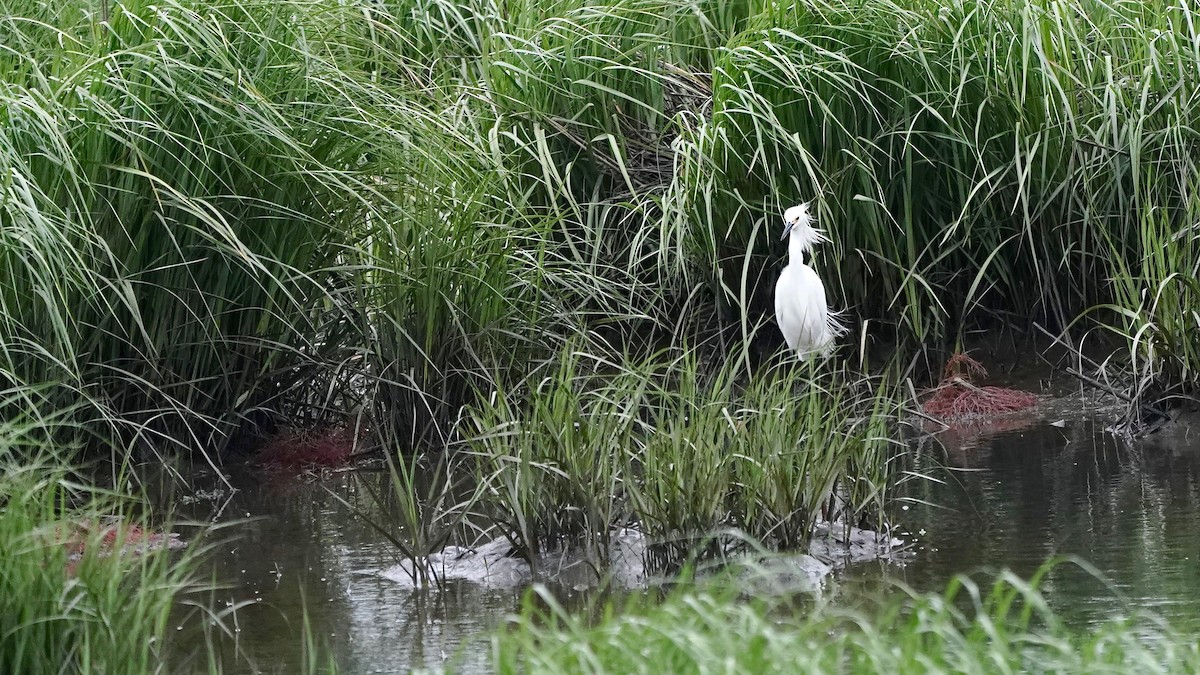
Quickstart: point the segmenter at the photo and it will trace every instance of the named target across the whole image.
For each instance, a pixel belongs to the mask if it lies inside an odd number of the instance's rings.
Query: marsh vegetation
[[[450,542],[501,535],[528,559],[564,540],[580,542],[602,562],[611,529],[634,523],[677,563],[699,553],[691,543],[732,528],[777,550],[802,550],[820,517],[873,526],[886,521],[898,419],[911,401],[905,382],[932,383],[942,360],[979,330],[1026,332],[1036,321],[1072,344],[1100,343],[1110,352],[1090,373],[1126,391],[1132,412],[1190,395],[1200,378],[1200,220],[1198,149],[1200,29],[1188,3],[762,0],[344,0],[3,1],[0,30],[0,417],[35,438],[3,448],[16,476],[55,481],[77,462],[99,460],[122,493],[134,466],[185,457],[216,467],[244,459],[279,430],[342,429],[360,452],[387,460],[389,516],[375,523],[412,562]],[[810,197],[831,242],[812,263],[851,329],[832,361],[799,364],[784,357],[771,317],[771,288],[781,266],[779,213]],[[65,499],[50,489],[29,522],[61,518]],[[155,631],[171,593],[148,597],[141,631]],[[179,573],[164,562],[144,562],[146,578]],[[85,490],[72,501],[113,511]]]

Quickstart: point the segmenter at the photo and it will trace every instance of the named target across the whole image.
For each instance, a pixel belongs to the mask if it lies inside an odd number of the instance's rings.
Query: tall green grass
[[[769,306],[782,249],[773,241],[781,208],[812,197],[833,242],[814,258],[835,304],[863,327],[861,338],[909,345],[958,340],[966,329],[1048,319],[1082,329],[1105,324],[1127,337],[1148,378],[1195,381],[1195,360],[1190,317],[1194,239],[1196,22],[1187,4],[882,0],[764,3],[748,0],[633,0],[448,4],[434,0],[328,3],[309,0],[140,3],[50,5],[13,0],[0,22],[1,204],[0,375],[8,384],[52,386],[15,406],[53,410],[80,403],[91,428],[124,447],[223,450],[236,437],[287,416],[330,422],[356,411],[384,442],[416,450],[443,443],[477,391],[518,386],[530,367],[572,342],[594,352],[641,352],[716,337],[748,343]]]
[[[807,0],[777,6],[758,16],[752,27],[723,50],[713,70],[714,115],[686,140],[692,221],[706,223],[692,239],[694,252],[727,280],[748,269],[762,305],[770,286],[759,278],[774,273],[761,229],[783,206],[817,195],[819,220],[832,234],[834,254],[822,257],[820,269],[857,317],[890,326],[889,335],[920,340],[955,337],[964,325],[1046,316],[1067,323],[1081,311],[1115,295],[1109,279],[1142,265],[1141,222],[1150,209],[1176,229],[1185,225],[1195,179],[1196,24],[1191,6],[1165,3],[1017,3],[866,0],[848,3]],[[753,251],[753,263],[743,263],[747,246]]]
[[[45,4],[27,3],[2,19],[6,47],[0,54],[5,121],[0,137],[4,182],[1,252],[5,263],[5,329],[0,339],[4,368],[19,383],[55,382],[58,404],[90,403],[92,414],[116,425],[117,438],[156,449],[178,442],[194,448],[218,449],[242,421],[292,377],[290,353],[319,351],[324,336],[317,312],[338,277],[329,273],[345,243],[361,231],[363,204],[371,189],[353,174],[374,131],[354,111],[362,97],[290,8],[253,3],[152,5],[114,2],[107,23],[86,12],[42,21]]]
[[[1133,260],[1114,259],[1114,296],[1109,304],[1099,306],[1093,311],[1108,313],[1117,317],[1109,326],[1128,343],[1128,359],[1137,378],[1132,394],[1139,404],[1156,404],[1156,394],[1171,396],[1187,393],[1197,380],[1197,365],[1200,361],[1200,342],[1196,338],[1200,322],[1200,234],[1197,230],[1197,210],[1194,196],[1178,219],[1160,207],[1149,207],[1142,211],[1136,237],[1141,253]],[[1182,392],[1174,385],[1184,385]]]

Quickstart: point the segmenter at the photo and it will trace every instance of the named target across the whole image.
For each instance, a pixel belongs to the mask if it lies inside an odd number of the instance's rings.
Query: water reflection
[[[223,531],[234,538],[218,545],[213,556],[215,581],[231,588],[217,593],[217,608],[246,604],[225,619],[236,632],[221,643],[227,673],[299,673],[305,609],[316,637],[326,644],[346,673],[408,673],[415,667],[438,668],[449,659],[465,671],[485,669],[488,632],[519,606],[520,590],[483,590],[467,584],[449,584],[438,591],[414,591],[380,577],[376,572],[398,562],[393,547],[328,493],[326,486],[368,512],[375,507],[358,482],[343,475],[321,484],[289,478],[263,482],[251,474],[233,478],[238,491],[226,502],[191,507],[191,516],[206,520],[219,510],[219,519],[237,518],[245,521]]]
[[[862,581],[880,575],[926,590],[941,590],[951,574],[1006,567],[1028,578],[1052,555],[1075,555],[1091,563],[1113,583],[1109,588],[1073,565],[1057,567],[1043,586],[1053,607],[1073,622],[1096,622],[1127,613],[1130,608],[1150,608],[1185,628],[1200,626],[1200,579],[1196,557],[1200,554],[1200,456],[1185,427],[1134,445],[1108,435],[1097,421],[1085,420],[1059,426],[1043,423],[990,436],[980,443],[949,444],[943,453],[924,446],[910,457],[908,468],[943,480],[942,484],[912,480],[903,487],[904,496],[911,500],[900,516],[921,547],[917,557],[905,567],[851,571],[851,576]]]

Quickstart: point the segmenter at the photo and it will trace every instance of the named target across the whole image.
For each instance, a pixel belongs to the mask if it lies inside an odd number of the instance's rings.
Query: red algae
[[[352,430],[345,428],[328,428],[319,430],[297,431],[289,431],[276,435],[261,448],[257,463],[261,468],[277,471],[299,471],[310,468],[336,468],[348,465],[356,444],[356,439]]]
[[[972,380],[987,377],[987,371],[979,362],[963,353],[956,353],[946,363],[940,384],[933,391],[933,395],[923,403],[924,412],[943,421],[968,420],[1027,409],[1036,405],[1039,399],[1035,394],[1021,390],[990,386],[976,386]]]

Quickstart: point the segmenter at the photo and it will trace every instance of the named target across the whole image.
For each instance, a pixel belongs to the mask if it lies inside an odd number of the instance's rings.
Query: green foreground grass
[[[720,582],[675,591],[663,602],[636,602],[617,611],[606,610],[599,619],[568,615],[545,593],[536,598],[514,624],[493,637],[493,653],[499,673],[916,673],[1193,673],[1200,665],[1200,642],[1146,616],[1110,621],[1083,629],[1066,627],[1046,604],[1036,583],[1001,573],[989,588],[963,576],[952,581],[943,595],[900,592],[889,599],[854,609],[818,601],[799,603],[786,597],[746,599]]]
[[[161,671],[168,616],[177,597],[192,587],[191,564],[177,564],[164,552],[141,556],[112,554],[124,545],[128,531],[120,529],[115,541],[104,543],[105,529],[100,526],[102,515],[126,515],[131,503],[75,483],[62,463],[46,459],[29,462],[17,455],[34,436],[16,425],[2,423],[0,430],[0,670],[7,673],[62,673],[66,672],[147,673]]]

